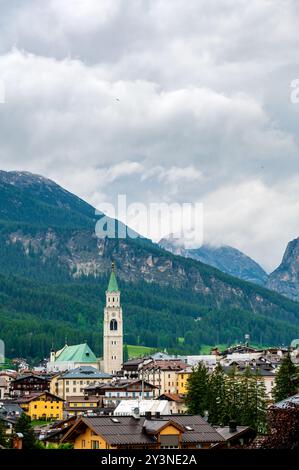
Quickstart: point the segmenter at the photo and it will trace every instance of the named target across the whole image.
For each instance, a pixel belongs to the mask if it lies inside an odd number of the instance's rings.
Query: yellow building
[[[192,372],[191,370],[182,370],[177,373],[177,384],[178,382],[177,393],[180,395],[186,395],[187,393],[187,384],[190,376]]]
[[[74,444],[74,449],[90,450],[91,449],[128,449],[132,448],[153,449],[174,448],[190,449],[201,448],[206,449],[224,441],[223,437],[208,423],[200,416],[181,415],[179,416],[153,416],[149,413],[145,417],[141,416],[99,416],[91,418],[82,418],[77,421],[61,440],[61,442]]]
[[[23,396],[18,402],[20,406],[27,415],[33,420],[63,420],[63,406],[64,400],[57,396],[46,391],[35,394]]]

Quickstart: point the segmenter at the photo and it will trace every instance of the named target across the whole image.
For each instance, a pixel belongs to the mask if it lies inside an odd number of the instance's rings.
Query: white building
[[[122,400],[115,409],[113,414],[117,416],[131,416],[135,411],[135,414],[139,414],[140,416],[144,416],[146,412],[151,412],[152,414],[159,413],[162,415],[170,415],[171,413],[170,406],[168,401],[156,400]]]

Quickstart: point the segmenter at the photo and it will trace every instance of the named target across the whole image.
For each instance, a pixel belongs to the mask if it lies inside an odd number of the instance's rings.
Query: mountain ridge
[[[265,270],[254,260],[237,249],[227,245],[223,245],[219,247],[215,247],[208,244],[204,244],[198,248],[185,248],[182,242],[178,243],[176,241],[171,235],[167,238],[163,238],[159,243],[161,247],[175,254],[178,254],[187,258],[191,258],[214,267],[225,273],[229,274],[240,279],[262,285],[266,285],[268,276]]]
[[[92,331],[96,329],[96,336],[90,336],[90,345],[99,347],[102,313],[101,308],[112,259],[116,263],[118,279],[120,283],[125,309],[127,343],[198,353],[202,344],[215,344],[220,341],[226,343],[242,338],[248,332],[254,342],[288,344],[293,337],[299,335],[299,304],[257,285],[233,277],[198,261],[173,255],[147,239],[99,239],[95,233],[95,210],[90,205],[56,185],[49,195],[47,186],[43,193],[43,181],[31,175],[18,174],[17,178],[33,178],[33,186],[23,183],[17,186],[1,180],[0,174],[0,260],[0,293],[4,302],[0,308],[0,336],[8,341],[8,350],[12,349],[13,339],[9,331],[24,331],[17,340],[19,354],[25,351],[32,324],[36,325],[36,303],[43,311],[43,301],[48,305],[47,292],[52,300],[57,292],[56,312],[54,322],[61,333],[57,334],[60,338],[66,331],[72,338],[83,334],[89,337],[85,325],[89,325],[89,317],[93,319]],[[40,340],[31,354],[45,354],[51,343],[46,327],[54,314],[49,305],[43,318],[39,318]],[[63,319],[64,297],[68,299],[70,292],[73,299],[78,299],[82,304],[82,309],[75,304],[73,317],[65,324]],[[23,293],[24,298],[12,287],[22,283],[25,278],[29,283]],[[28,210],[25,221],[18,217]],[[22,322],[22,314],[31,321]],[[10,288],[4,288],[11,278]],[[59,304],[61,308],[61,323],[59,317]],[[34,303],[31,298],[39,299]]]

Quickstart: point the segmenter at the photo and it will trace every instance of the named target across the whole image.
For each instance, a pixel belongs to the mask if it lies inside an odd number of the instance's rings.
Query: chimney
[[[155,417],[159,419],[161,415],[161,414],[158,410],[155,414]]]
[[[237,430],[237,424],[235,420],[230,420],[229,423],[229,432],[231,433],[235,433]]]
[[[145,417],[147,420],[151,420],[151,411],[146,411],[145,413]]]

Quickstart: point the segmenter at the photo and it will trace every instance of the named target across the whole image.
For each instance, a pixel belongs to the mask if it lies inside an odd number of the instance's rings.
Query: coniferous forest
[[[105,293],[112,259],[116,260],[124,317],[125,344],[147,346],[174,353],[195,354],[200,352],[203,345],[228,344],[244,340],[244,334],[249,334],[252,342],[262,345],[287,345],[295,337],[299,337],[299,307],[297,303],[259,286],[234,278],[200,262],[172,255],[146,239],[130,240],[125,244],[117,240],[101,245],[106,252],[99,257],[94,240],[95,213],[92,207],[54,183],[34,175],[0,172],[0,338],[6,342],[6,357],[25,357],[35,362],[49,356],[50,347],[61,348],[67,339],[68,344],[87,342],[99,357],[102,353],[102,324]],[[101,272],[77,276],[64,261],[81,263],[89,260],[95,257]],[[143,273],[148,270],[147,278]]]

